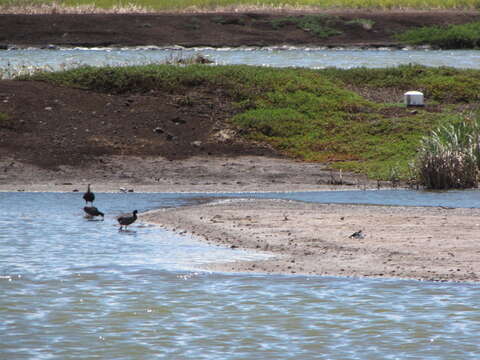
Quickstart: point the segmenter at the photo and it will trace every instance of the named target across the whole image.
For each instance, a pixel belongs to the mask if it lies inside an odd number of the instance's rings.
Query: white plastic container
[[[424,96],[422,92],[416,91],[409,91],[404,94],[405,104],[407,107],[414,106],[424,106]]]

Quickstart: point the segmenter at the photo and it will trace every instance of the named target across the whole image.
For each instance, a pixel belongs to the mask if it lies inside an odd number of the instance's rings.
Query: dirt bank
[[[436,25],[456,24],[474,21],[480,18],[477,11],[388,11],[330,11],[321,13],[338,17],[331,25],[340,34],[326,38],[320,38],[310,31],[305,31],[292,24],[275,28],[271,23],[287,16],[302,16],[298,13],[253,13],[233,14],[229,13],[189,14],[102,14],[86,15],[64,14],[38,15],[0,15],[0,47],[6,48],[10,44],[26,46],[46,46],[50,44],[61,46],[84,46],[88,47],[120,45],[125,46],[150,45],[164,46],[179,45],[187,47],[202,46],[222,47],[227,46],[313,45],[320,46],[399,46],[398,42],[393,39],[393,35],[413,27]],[[369,19],[369,25],[349,21],[356,19]]]
[[[160,224],[168,229],[185,230],[211,243],[269,252],[277,256],[272,259],[254,262],[242,262],[211,265],[209,269],[225,271],[328,275],[362,277],[386,277],[441,281],[480,281],[480,252],[478,248],[478,238],[480,209],[452,209],[424,207],[393,207],[354,205],[310,204],[290,201],[256,200],[235,200],[224,203],[217,203],[155,211],[142,215],[141,220]],[[349,236],[361,229],[365,238],[354,238]]]

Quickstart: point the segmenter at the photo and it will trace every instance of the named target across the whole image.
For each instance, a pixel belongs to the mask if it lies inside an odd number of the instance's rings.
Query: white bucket
[[[409,91],[404,94],[405,104],[407,107],[410,106],[424,106],[424,96],[422,92],[416,91]]]

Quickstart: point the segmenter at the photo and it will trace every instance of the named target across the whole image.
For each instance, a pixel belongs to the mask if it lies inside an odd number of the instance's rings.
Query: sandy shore
[[[162,225],[166,228],[189,232],[212,244],[217,244],[272,253],[276,256],[264,261],[217,264],[209,266],[210,270],[241,272],[253,272],[363,277],[400,278],[440,281],[480,281],[480,248],[478,244],[478,234],[480,230],[480,209],[449,209],[437,207],[397,207],[353,205],[313,204],[280,200],[230,200],[222,202],[153,211],[142,215],[141,220]],[[349,236],[360,229],[366,235],[363,239],[353,238]]]

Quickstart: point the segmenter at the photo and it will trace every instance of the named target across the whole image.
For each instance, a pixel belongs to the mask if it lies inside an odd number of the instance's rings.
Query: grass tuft
[[[432,189],[439,189],[462,188],[478,187],[478,175],[480,168],[480,116],[476,116],[478,117],[453,124],[444,125],[433,131],[430,135],[423,138],[416,161],[416,170],[418,178],[418,182],[427,188]]]

